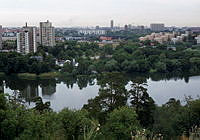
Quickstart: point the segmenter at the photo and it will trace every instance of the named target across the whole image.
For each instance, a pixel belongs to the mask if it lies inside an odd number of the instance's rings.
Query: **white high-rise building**
[[[27,26],[27,23],[26,26],[22,28],[22,31],[18,33],[17,34],[17,52],[19,53],[26,54],[31,53],[35,53],[37,50],[36,34],[36,27],[33,27]]]
[[[2,49],[2,26],[0,24],[0,49]]]
[[[52,23],[47,20],[47,22],[40,22],[40,44],[44,46],[55,46],[55,30],[53,26],[52,27]]]

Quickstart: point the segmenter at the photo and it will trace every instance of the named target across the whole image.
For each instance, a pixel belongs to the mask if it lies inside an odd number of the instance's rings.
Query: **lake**
[[[87,76],[83,76],[76,78],[64,76],[60,79],[38,80],[23,80],[16,77],[8,77],[0,77],[0,91],[11,94],[15,91],[18,91],[22,97],[26,102],[27,106],[32,107],[35,105],[32,101],[33,97],[41,96],[44,102],[49,101],[51,102],[51,108],[55,111],[59,111],[67,107],[71,109],[81,109],[85,103],[86,105],[89,99],[95,98],[98,94],[99,89],[102,85],[102,78],[91,77]],[[144,83],[147,83],[147,90],[150,95],[154,100],[157,105],[161,105],[167,102],[171,98],[179,99],[184,105],[185,96],[190,96],[196,99],[200,94],[200,76],[194,76],[170,77],[164,76],[158,77],[139,76],[140,78],[142,77]],[[131,84],[134,80],[133,79],[138,76],[131,75],[133,76],[128,76],[123,79],[120,79],[124,84],[127,89],[131,89]],[[103,81],[106,83],[105,81],[110,79],[107,79]]]

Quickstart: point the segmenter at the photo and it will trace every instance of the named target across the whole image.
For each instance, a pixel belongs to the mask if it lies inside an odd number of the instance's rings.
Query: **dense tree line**
[[[55,69],[55,60],[50,56],[40,56],[42,57],[42,61],[41,59],[39,60],[36,58],[31,56],[37,56],[36,54],[34,55],[33,54],[27,55],[23,55],[13,52],[9,53],[0,53],[0,72],[3,72],[7,74],[20,73],[33,73],[38,74],[42,73],[49,72]]]
[[[113,71],[128,73],[132,73],[136,72],[141,73],[184,73],[198,74],[200,71],[200,48],[196,46],[191,47],[191,44],[184,43],[175,45],[176,50],[169,49],[169,46],[165,45],[156,44],[156,47],[149,46],[148,43],[144,46],[137,42],[129,41],[124,41],[120,43],[120,45],[115,48],[110,45],[106,45],[103,47],[99,47],[97,43],[81,43],[74,41],[67,41],[63,43],[59,43],[54,47],[49,47],[39,46],[36,56],[41,56],[45,59],[41,62],[30,58],[31,55],[22,55],[15,53],[0,53],[0,71],[8,74],[11,73],[22,73],[26,72],[40,74],[38,73],[42,73],[60,69],[55,66],[55,58],[59,61],[64,60],[70,60],[72,63],[67,63],[61,68],[61,72],[70,74],[75,75],[87,75],[95,72],[99,73],[106,72],[115,72]],[[74,65],[73,60],[80,65],[77,66]]]
[[[81,48],[80,45],[75,45],[68,50],[70,48],[64,49],[62,46],[62,51],[57,53],[57,57],[64,56],[61,58],[67,58],[71,59],[75,57],[80,64],[78,68],[74,67],[70,63],[65,65],[61,72],[73,73],[78,74],[89,74],[95,71],[99,73],[104,72],[111,72],[115,71],[129,73],[139,72],[140,73],[181,73],[186,72],[184,73],[198,74],[200,71],[200,49],[198,46],[190,47],[185,44],[180,45],[179,43],[176,47],[176,51],[170,49],[165,45],[159,45],[155,48],[150,46],[142,47],[137,43],[129,42],[121,43],[119,47],[114,48],[111,46],[107,45],[101,48],[100,48],[94,44],[85,44]],[[93,58],[96,56],[100,57],[96,59]],[[70,53],[69,55],[63,55],[68,53]]]

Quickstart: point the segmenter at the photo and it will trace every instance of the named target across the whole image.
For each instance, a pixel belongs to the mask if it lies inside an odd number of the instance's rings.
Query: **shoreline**
[[[11,76],[15,76],[19,78],[20,79],[32,80],[41,79],[50,79],[55,78],[61,76],[61,73],[57,72],[53,72],[43,73],[38,75],[31,73],[20,73],[16,74],[6,75],[5,73],[1,72],[0,73],[0,77]]]
[[[200,73],[180,73],[182,74],[178,73],[174,72],[175,73],[139,73],[135,72],[131,73],[117,72],[104,72],[95,74],[81,75],[73,75],[69,73],[63,73],[56,71],[58,72],[54,72],[42,73],[38,75],[33,73],[19,73],[7,75],[3,72],[0,72],[0,77],[12,76],[16,77],[20,79],[29,80],[46,79],[50,79],[62,77],[69,76],[78,76],[76,77],[83,76],[92,76],[96,75],[97,76],[103,75],[107,73],[119,73],[127,75],[136,75],[134,74],[143,76],[152,77],[162,75],[168,77],[168,76],[171,77],[181,76],[181,77],[185,75],[190,77],[193,76],[199,76],[200,74]]]

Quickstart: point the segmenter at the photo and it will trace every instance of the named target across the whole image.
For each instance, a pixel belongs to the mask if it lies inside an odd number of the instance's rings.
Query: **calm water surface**
[[[73,109],[78,109],[82,108],[84,104],[87,104],[88,99],[95,98],[98,94],[100,86],[97,79],[83,79],[85,78],[78,79],[58,80],[54,79],[50,80],[38,80],[34,81],[26,80],[22,80],[14,78],[0,78],[0,90],[5,91],[3,92],[11,94],[15,91],[19,91],[24,99],[26,100],[28,106],[33,107],[34,103],[30,100],[37,96],[42,97],[44,102],[49,101],[51,102],[51,108],[56,111],[59,111],[66,107]],[[170,98],[174,98],[179,99],[184,103],[185,96],[191,96],[196,99],[200,94],[200,76],[194,76],[186,79],[182,78],[175,78],[156,80],[156,81],[151,78],[147,78],[146,80],[148,92],[150,95],[159,106],[167,102]],[[131,82],[127,82],[126,87],[129,90]]]

